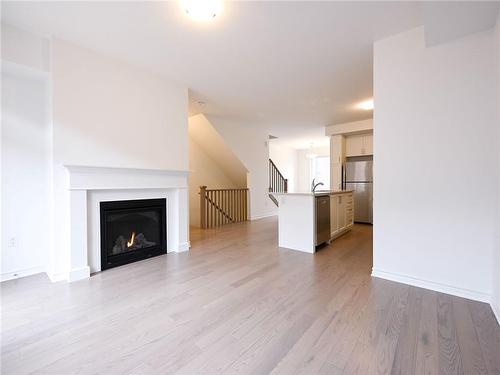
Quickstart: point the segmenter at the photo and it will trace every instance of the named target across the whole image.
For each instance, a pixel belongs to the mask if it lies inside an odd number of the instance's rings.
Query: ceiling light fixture
[[[182,9],[192,18],[199,21],[208,21],[213,20],[217,16],[221,14],[223,9],[223,0],[182,0],[181,5]]]
[[[367,100],[360,103],[356,106],[357,108],[365,110],[373,110],[374,108],[374,103],[373,99],[369,99],[371,100]]]

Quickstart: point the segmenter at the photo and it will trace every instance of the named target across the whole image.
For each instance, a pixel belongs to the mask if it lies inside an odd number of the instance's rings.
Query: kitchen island
[[[317,246],[323,242],[332,240],[352,229],[353,223],[353,190],[343,190],[341,191],[325,191],[297,193],[274,193],[279,205],[279,224],[279,246],[309,253],[314,253]],[[328,233],[324,235],[325,228]]]

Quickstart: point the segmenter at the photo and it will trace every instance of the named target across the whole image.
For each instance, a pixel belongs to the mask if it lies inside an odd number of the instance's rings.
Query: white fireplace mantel
[[[167,198],[167,252],[180,252],[189,250],[188,185],[188,171],[120,168],[97,167],[65,165],[68,175],[69,205],[69,231],[70,245],[68,281],[74,281],[89,277],[91,272],[100,271],[100,213],[99,206],[101,201],[136,199]]]
[[[120,168],[98,167],[66,165],[65,166],[69,173],[69,190],[76,190],[118,189],[139,189],[144,188],[148,189],[155,188],[188,188],[187,179],[189,171],[169,170],[145,169]]]

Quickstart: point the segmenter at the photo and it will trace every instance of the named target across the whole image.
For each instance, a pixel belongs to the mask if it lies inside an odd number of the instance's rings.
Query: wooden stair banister
[[[269,197],[277,207],[279,203],[272,193],[278,193],[276,192],[285,193],[288,191],[288,179],[284,178],[284,177],[275,164],[270,158],[269,161]]]
[[[246,221],[248,214],[248,188],[230,189],[207,189],[207,186],[200,186],[200,226],[205,229],[231,223]]]
[[[269,192],[288,192],[288,179],[284,178],[284,177],[279,170],[273,161],[269,158]]]

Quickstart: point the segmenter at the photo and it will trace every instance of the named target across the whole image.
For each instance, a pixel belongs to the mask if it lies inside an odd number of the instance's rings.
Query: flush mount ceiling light
[[[213,20],[217,16],[221,15],[223,8],[223,0],[182,0],[181,5],[182,9],[192,18],[199,21],[208,21]]]
[[[360,103],[356,106],[358,109],[369,110],[373,110],[374,108],[374,103],[373,99],[369,99],[371,100],[367,100]]]

